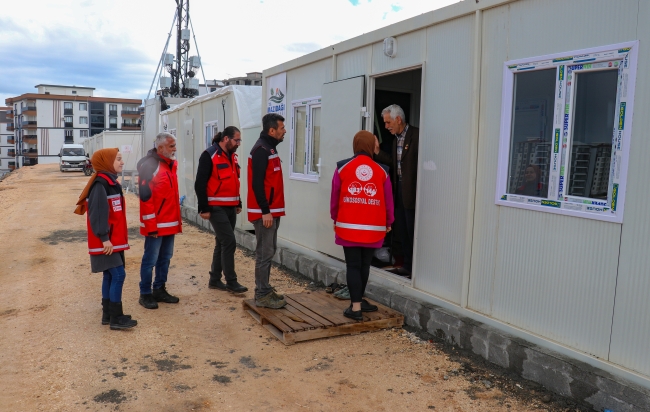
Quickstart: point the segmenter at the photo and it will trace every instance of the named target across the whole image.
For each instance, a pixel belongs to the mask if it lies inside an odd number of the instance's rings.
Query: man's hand
[[[273,217],[271,213],[266,214],[262,215],[263,226],[266,228],[270,228],[273,224]]]
[[[106,241],[102,242],[103,244],[103,254],[107,255],[111,255],[113,252],[113,246],[109,239]]]
[[[375,137],[374,154],[379,154],[380,150],[379,142],[377,136],[373,136]]]
[[[206,220],[210,218],[210,212],[202,212],[204,213],[200,213],[201,218],[205,219]]]
[[[386,233],[390,232],[392,229],[392,227],[388,226],[386,229]]]
[[[237,207],[236,210],[236,214],[240,214],[242,210],[242,209],[241,207]]]

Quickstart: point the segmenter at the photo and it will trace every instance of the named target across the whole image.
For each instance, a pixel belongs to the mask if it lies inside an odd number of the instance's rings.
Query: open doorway
[[[384,161],[389,166],[393,190],[396,218],[393,229],[386,237],[382,248],[377,250],[372,262],[372,266],[405,279],[412,279],[412,267],[413,235],[415,224],[415,192],[416,183],[413,178],[407,182],[399,179],[397,167],[397,152],[404,153],[410,148],[404,142],[398,150],[397,137],[386,128],[381,112],[390,105],[399,105],[404,113],[404,120],[413,133],[419,128],[422,78],[422,69],[418,68],[374,78],[374,104],[373,123],[370,129],[378,137]],[[404,166],[417,169],[417,154],[411,149],[411,153],[403,158],[412,164]],[[400,169],[402,176],[411,176]]]

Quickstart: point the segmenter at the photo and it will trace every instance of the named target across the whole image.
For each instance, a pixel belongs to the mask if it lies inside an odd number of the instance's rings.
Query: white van
[[[67,170],[74,170],[83,171],[83,167],[86,160],[86,154],[84,150],[83,145],[79,144],[64,144],[61,148],[59,155],[60,159],[60,171],[63,172]]]

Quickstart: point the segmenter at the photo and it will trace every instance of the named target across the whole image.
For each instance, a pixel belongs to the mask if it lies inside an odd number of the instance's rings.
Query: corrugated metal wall
[[[452,60],[429,58],[425,67],[421,124],[419,157],[421,166],[418,176],[419,191],[417,209],[418,228],[416,234],[415,268],[417,274],[414,278],[415,287],[460,305],[464,256],[467,233],[467,217],[469,202],[470,169],[466,160],[470,158],[472,90],[473,69],[474,15],[431,27],[426,30],[427,56],[453,56]]]
[[[474,234],[469,306],[495,318],[601,358],[607,358],[616,282],[621,225],[585,219],[564,217],[494,205],[501,100],[502,64],[508,60],[569,51],[636,39],[636,29],[628,22],[637,20],[637,0],[616,2],[585,0],[566,2],[558,0],[527,0],[488,10],[484,14],[481,108],[476,210]]]
[[[611,342],[610,361],[624,366],[650,376],[650,357],[648,353],[650,338],[650,254],[648,250],[650,243],[650,214],[648,210],[650,195],[647,184],[650,173],[650,140],[647,135],[650,128],[650,93],[650,24],[650,1],[640,0],[636,38],[640,41],[640,50],[638,66],[630,159],[628,173],[625,212],[621,241],[621,250]]]

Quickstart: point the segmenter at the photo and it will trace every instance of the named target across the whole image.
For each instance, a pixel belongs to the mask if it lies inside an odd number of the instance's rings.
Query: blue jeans
[[[155,278],[153,282],[153,289],[158,289],[164,286],[166,282],[171,258],[173,257],[174,235],[160,236],[155,238],[150,236],[145,237],[144,252],[141,264],[140,275],[141,279],[140,284],[140,294],[152,294],[152,274],[154,266],[155,268]]]
[[[102,294],[102,299],[108,299],[114,303],[118,303],[122,301],[122,290],[126,275],[124,266],[119,266],[103,271]]]

